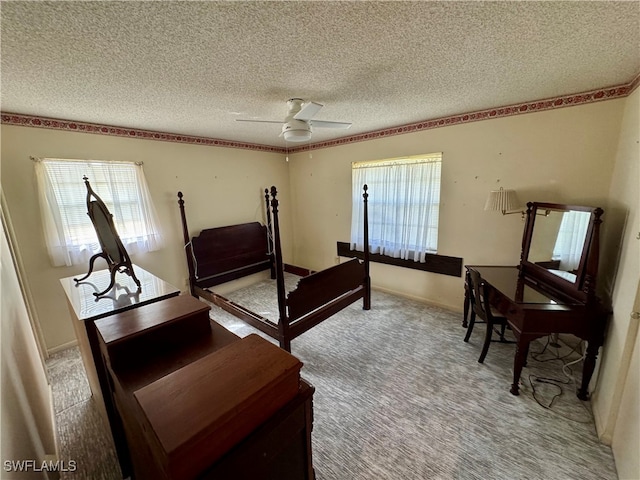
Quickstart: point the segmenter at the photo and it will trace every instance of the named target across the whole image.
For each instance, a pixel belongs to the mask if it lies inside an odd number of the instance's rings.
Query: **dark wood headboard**
[[[182,191],[178,193],[184,243],[189,273],[189,281],[191,294],[196,296],[196,287],[204,289],[268,269],[271,269],[271,278],[275,278],[274,261],[272,249],[273,242],[268,234],[269,229],[258,222],[247,223],[202,230],[199,235],[190,238],[187,222]]]
[[[266,227],[257,222],[220,227],[202,230],[198,236],[193,237],[191,244],[194,258],[194,267],[195,279],[198,285],[204,288],[248,275],[249,274],[271,268],[271,259],[269,254]]]

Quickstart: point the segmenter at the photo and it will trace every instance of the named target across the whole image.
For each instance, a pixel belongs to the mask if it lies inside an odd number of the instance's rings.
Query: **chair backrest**
[[[486,322],[491,315],[491,311],[488,302],[488,291],[479,273],[474,270],[469,270],[471,286],[470,293],[471,291],[471,298],[470,298],[473,310],[476,314],[478,316]]]

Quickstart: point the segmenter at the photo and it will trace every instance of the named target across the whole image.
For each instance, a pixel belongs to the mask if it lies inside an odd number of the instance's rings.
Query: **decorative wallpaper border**
[[[625,97],[631,94],[640,83],[640,73],[633,81],[628,84],[593,90],[586,92],[512,105],[428,120],[386,129],[335,139],[329,141],[289,148],[288,153],[294,153],[370,140],[420,131],[447,126],[528,113],[543,111]]]
[[[324,142],[314,143],[289,148],[248,143],[218,139],[103,125],[4,112],[0,113],[0,121],[4,124],[80,132],[143,139],[232,148],[237,148],[276,153],[293,153],[313,150],[432,129],[441,127],[515,115],[549,110],[625,97],[631,94],[640,84],[640,73],[628,84],[598,89],[581,93],[517,104],[433,119],[395,127],[339,138]]]
[[[278,153],[285,153],[285,148],[279,147],[255,144],[219,139],[144,130],[72,121],[27,115],[2,112],[0,117],[3,124],[71,131],[116,136],[132,138],[164,141],[221,147],[239,148]]]

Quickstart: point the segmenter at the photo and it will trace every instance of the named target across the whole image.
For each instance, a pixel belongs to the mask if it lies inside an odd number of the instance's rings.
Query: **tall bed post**
[[[269,191],[266,187],[264,191],[265,193],[266,216],[267,236],[267,244],[268,254],[270,258],[271,264],[270,275],[271,273],[271,279],[275,279],[276,277],[275,265],[273,240],[273,230],[271,220],[271,211],[269,203]]]
[[[363,310],[370,310],[371,304],[370,257],[368,222],[368,187],[365,183],[363,187],[364,221],[363,229],[364,239],[364,258],[365,276],[364,283],[365,291],[363,299]]]
[[[194,287],[195,285],[195,270],[193,262],[193,258],[192,247],[189,235],[184,207],[183,193],[180,190],[177,195],[179,199],[178,202],[180,210],[183,232],[185,255],[186,253],[189,276],[189,286],[191,295],[197,298]]]
[[[280,347],[289,352],[291,351],[291,340],[289,334],[289,324],[287,316],[287,312],[284,279],[284,270],[282,256],[279,225],[278,207],[279,203],[276,197],[277,193],[276,186],[271,186],[271,207],[273,215],[273,232],[274,250],[276,269],[276,275],[277,295],[279,314],[278,326]]]

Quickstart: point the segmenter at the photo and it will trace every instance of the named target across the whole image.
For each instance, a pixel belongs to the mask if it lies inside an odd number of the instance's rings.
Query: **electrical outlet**
[[[336,265],[339,264],[340,264],[340,257],[338,256],[336,256],[334,260]]]

